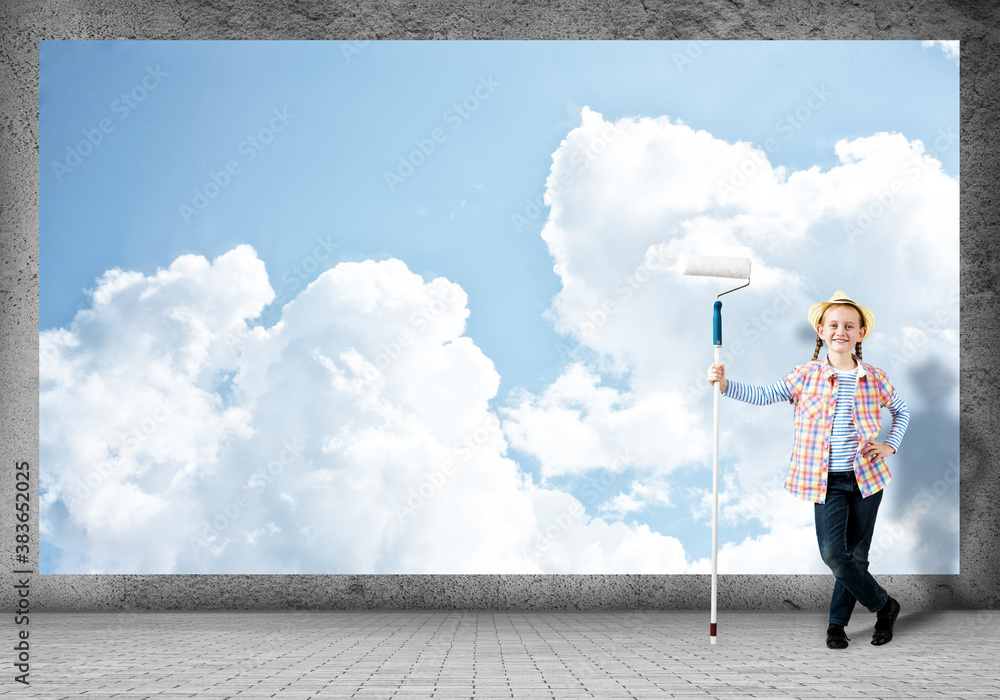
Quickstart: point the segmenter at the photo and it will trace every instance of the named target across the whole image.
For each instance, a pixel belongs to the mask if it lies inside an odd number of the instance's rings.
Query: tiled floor
[[[818,612],[720,612],[718,645],[709,645],[707,612],[489,612],[425,611],[46,613],[31,615],[30,689],[15,684],[10,664],[0,692],[36,698],[381,698],[600,698],[887,698],[891,697],[1000,698],[1000,612],[919,612],[900,615],[893,643],[880,648],[869,645],[874,616],[862,611],[848,630],[852,640],[848,650],[830,651],[824,644],[826,615]]]

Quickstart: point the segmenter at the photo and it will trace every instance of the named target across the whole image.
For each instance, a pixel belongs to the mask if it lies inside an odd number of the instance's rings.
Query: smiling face
[[[827,346],[831,352],[848,354],[852,352],[856,344],[862,341],[867,334],[867,329],[862,327],[862,317],[858,309],[846,304],[834,304],[829,306],[821,318],[821,322],[817,329],[817,333]]]

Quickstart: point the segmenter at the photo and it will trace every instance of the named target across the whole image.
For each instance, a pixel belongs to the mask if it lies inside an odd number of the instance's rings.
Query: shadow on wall
[[[909,405],[911,417],[898,457],[893,468],[892,497],[890,512],[892,519],[903,524],[907,531],[915,531],[918,546],[914,551],[916,570],[929,573],[958,573],[959,553],[959,421],[946,407],[952,402],[954,393],[958,387],[958,376],[937,358],[933,357],[910,368],[907,377],[914,394],[903,397]]]

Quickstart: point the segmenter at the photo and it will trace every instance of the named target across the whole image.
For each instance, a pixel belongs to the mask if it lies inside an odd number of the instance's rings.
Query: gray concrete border
[[[996,196],[1000,157],[996,147],[1000,9],[975,2],[894,2],[772,3],[707,0],[697,3],[572,0],[537,7],[505,0],[468,7],[453,0],[423,5],[382,0],[351,5],[313,0],[293,3],[225,2],[204,6],[179,0],[151,3],[105,0],[41,0],[2,4],[0,8],[0,330],[0,504],[1,542],[0,609],[16,607],[14,545],[14,464],[28,462],[34,495],[31,546],[37,571],[38,533],[38,40],[51,39],[961,39],[961,496],[961,574],[953,576],[885,576],[884,582],[913,608],[1000,608],[1000,570],[995,544],[1000,540],[1000,480],[995,478],[996,418],[992,410],[999,383],[993,360],[1000,322],[996,307],[1000,243]],[[495,609],[582,609],[701,608],[709,598],[705,576],[187,576],[75,575],[31,576],[31,605],[34,610],[466,608]],[[731,609],[825,608],[829,576],[722,576],[720,606]]]

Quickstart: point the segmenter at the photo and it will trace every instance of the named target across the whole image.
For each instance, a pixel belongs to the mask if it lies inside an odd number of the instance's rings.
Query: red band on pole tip
[[[710,636],[714,637],[717,636],[717,623],[710,623]]]

